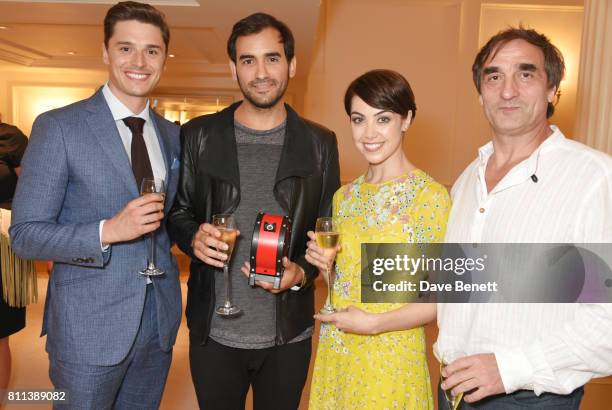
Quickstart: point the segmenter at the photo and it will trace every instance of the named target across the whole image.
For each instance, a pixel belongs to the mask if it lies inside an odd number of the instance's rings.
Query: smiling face
[[[540,128],[547,126],[546,112],[548,103],[553,101],[556,90],[548,86],[546,73],[544,67],[544,55],[539,48],[521,39],[510,41],[499,48],[492,58],[485,62],[482,72],[480,98],[485,114],[496,136],[522,136]]]
[[[136,20],[118,21],[114,27],[113,34],[108,43],[108,49],[103,45],[103,61],[108,66],[109,74],[109,87],[116,97],[136,114],[143,110],[148,96],[157,84],[163,70],[166,58],[166,50],[160,29],[152,24],[142,23]]]
[[[296,62],[294,57],[289,63],[286,58],[284,48],[279,32],[273,28],[267,28],[256,34],[239,37],[236,42],[236,63],[230,60],[230,66],[233,74],[238,83],[247,103],[261,109],[272,108],[281,101],[287,88],[289,79],[295,76]]]
[[[404,156],[402,149],[402,139],[403,133],[408,127],[410,123],[412,114],[410,110],[406,118],[402,118],[400,114],[387,110],[383,110],[370,106],[357,96],[353,96],[351,104],[351,109],[350,118],[353,140],[356,147],[369,163],[371,165],[382,165],[382,164],[399,162]]]

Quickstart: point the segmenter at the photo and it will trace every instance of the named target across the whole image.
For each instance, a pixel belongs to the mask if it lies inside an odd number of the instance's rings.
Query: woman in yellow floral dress
[[[350,118],[354,143],[369,164],[366,173],[337,191],[333,200],[334,221],[341,236],[341,249],[336,256],[336,277],[333,289],[334,304],[339,313],[315,316],[322,324],[310,394],[310,409],[342,410],[347,409],[434,409],[426,355],[426,345],[423,325],[436,317],[435,304],[361,303],[360,246],[363,242],[384,243],[418,243],[443,241],[450,202],[446,189],[408,161],[402,149],[403,134],[414,119],[416,108],[412,91],[407,81],[398,73],[388,70],[375,70],[365,73],[350,84],[345,96],[345,109]],[[331,263],[330,256],[317,246],[311,231],[307,260],[322,270]]]

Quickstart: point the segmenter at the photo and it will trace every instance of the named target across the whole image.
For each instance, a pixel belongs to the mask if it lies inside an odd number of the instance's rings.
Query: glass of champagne
[[[460,357],[465,356],[465,354],[461,352],[451,352],[450,354],[445,354],[443,359],[439,359],[440,365],[440,381],[441,383],[446,379],[442,374],[442,369],[447,365],[453,361]],[[458,394],[457,396],[453,396],[450,389],[443,391],[449,410],[455,410],[458,408],[463,396],[463,393]]]
[[[165,274],[165,272],[155,266],[155,232],[148,233],[149,239],[149,251],[147,267],[139,272],[141,274],[145,276],[157,276]],[[152,193],[160,193],[165,199],[165,185],[164,180],[158,179],[144,178],[141,183],[140,191],[141,195]]]
[[[319,217],[316,222],[315,233],[317,245],[323,249],[325,253],[334,253],[340,238],[333,221],[333,218],[329,217]],[[328,297],[325,304],[320,311],[321,314],[330,314],[336,312],[336,310],[333,304],[333,286],[335,278],[335,270],[330,268],[332,266],[327,266],[325,274],[328,288]]]
[[[217,250],[226,254],[227,258],[224,263],[224,275],[226,295],[224,304],[216,308],[216,313],[222,316],[231,316],[239,314],[242,310],[231,303],[231,285],[229,273],[229,264],[235,244],[237,236],[237,227],[234,217],[230,214],[218,214],[213,216],[213,224],[221,233],[219,240],[227,244],[229,249],[225,250],[219,249]]]

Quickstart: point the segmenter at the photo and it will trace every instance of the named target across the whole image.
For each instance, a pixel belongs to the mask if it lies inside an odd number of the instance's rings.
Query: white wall
[[[304,105],[306,116],[335,130],[339,140],[342,180],[349,181],[364,172],[366,164],[352,144],[348,120],[343,108],[343,97],[347,86],[355,78],[368,70],[376,68],[389,68],[400,72],[408,79],[416,96],[417,112],[415,121],[407,133],[404,146],[409,159],[443,184],[451,185],[466,165],[476,157],[477,148],[489,139],[489,127],[483,117],[471,76],[471,65],[480,45],[484,43],[492,33],[521,22],[549,35],[565,52],[571,78],[576,77],[582,24],[582,8],[568,6],[565,1],[562,5],[548,4],[544,7],[520,4],[491,4],[477,0],[379,0],[375,2],[367,0],[330,0],[323,4],[317,43],[306,92]],[[563,95],[553,120],[570,136],[573,129],[575,105],[575,81],[564,84]]]

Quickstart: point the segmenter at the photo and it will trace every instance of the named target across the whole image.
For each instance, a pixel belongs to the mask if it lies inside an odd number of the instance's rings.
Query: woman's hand
[[[379,333],[377,327],[377,315],[365,311],[353,306],[349,306],[348,308],[331,314],[317,314],[313,317],[321,322],[334,324],[338,330],[349,333],[368,335],[373,335]]]
[[[330,249],[325,249],[318,246],[316,242],[316,237],[314,231],[308,231],[307,234],[310,239],[307,243],[307,248],[305,256],[307,262],[318,268],[323,275],[326,281],[328,280],[327,275],[327,271],[332,268],[337,253],[340,249],[340,245],[338,245],[334,248]]]
[[[416,328],[424,325],[436,319],[437,307],[436,303],[408,303],[396,309],[382,313],[370,313],[352,306],[346,309],[333,314],[324,315],[320,314],[314,315],[315,319],[328,323],[332,323],[341,331],[360,334],[371,335],[394,331],[398,331]]]

